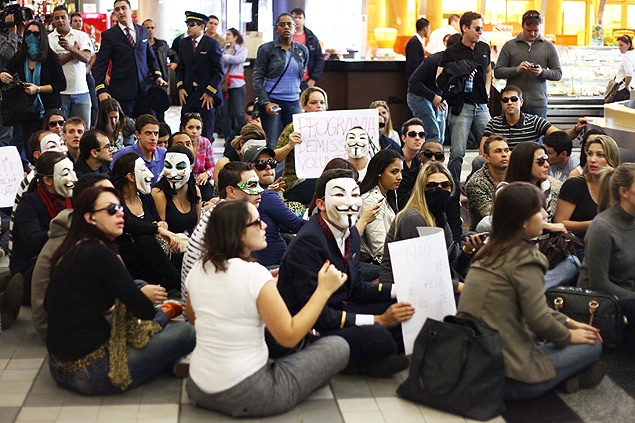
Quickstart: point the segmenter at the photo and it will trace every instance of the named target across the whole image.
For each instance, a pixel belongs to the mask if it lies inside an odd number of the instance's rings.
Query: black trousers
[[[210,140],[210,142],[213,142],[214,126],[216,111],[216,107],[221,106],[214,103],[214,107],[208,110],[202,106],[202,100],[200,100],[205,90],[200,89],[196,89],[196,90],[188,94],[186,103],[182,108],[182,116],[186,113],[194,112],[200,114],[203,121],[202,135]]]

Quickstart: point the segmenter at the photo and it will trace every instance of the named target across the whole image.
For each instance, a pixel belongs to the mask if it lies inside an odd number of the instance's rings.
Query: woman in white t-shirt
[[[614,101],[619,101],[628,100],[630,97],[630,91],[635,88],[635,81],[632,80],[635,73],[635,52],[632,39],[629,35],[624,35],[617,38],[617,45],[621,55],[621,61],[618,66],[617,73],[615,77],[615,81],[621,82],[616,95]]]
[[[275,361],[269,359],[264,334],[265,325],[274,338],[284,347],[292,348],[311,330],[328,299],[346,280],[346,275],[327,262],[318,273],[318,285],[310,300],[298,314],[291,316],[276,287],[276,280],[266,268],[252,260],[251,253],[266,247],[265,223],[261,221],[256,207],[245,201],[219,202],[210,215],[206,231],[202,258],[193,267],[186,280],[188,291],[186,315],[196,328],[197,342],[191,360],[187,388],[190,400],[198,406],[219,411],[236,417],[273,415],[287,411],[345,367],[349,358],[349,346],[343,338],[336,336],[323,337],[300,351]]]

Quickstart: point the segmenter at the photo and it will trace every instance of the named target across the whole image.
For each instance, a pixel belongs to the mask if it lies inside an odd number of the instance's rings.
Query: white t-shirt
[[[630,86],[631,88],[635,88],[635,50],[629,50],[621,56],[621,61],[618,68],[615,80],[619,82],[625,79],[624,78],[629,76],[633,78],[631,81]],[[619,87],[620,90],[625,88],[625,84],[621,83]]]
[[[443,42],[444,37],[449,34],[451,35],[459,32],[451,25],[446,25],[446,26],[439,28],[435,30],[430,34],[428,42],[424,50],[431,54],[445,50],[445,46]]]
[[[81,94],[89,91],[86,79],[86,63],[80,61],[77,59],[73,58],[62,66],[65,77],[67,82],[67,86],[66,90],[60,93],[64,95]],[[78,49],[81,51],[89,50],[92,56],[94,52],[93,46],[89,36],[84,32],[76,30],[71,28],[68,34],[64,37],[70,45],[78,44]],[[50,47],[59,57],[69,52],[59,45],[59,33],[56,29],[48,35]]]
[[[189,374],[199,388],[209,394],[216,393],[229,389],[253,374],[265,365],[268,359],[268,350],[264,337],[264,323],[261,318],[257,306],[257,298],[263,286],[273,279],[270,272],[257,262],[247,262],[238,258],[233,258],[228,261],[228,268],[226,272],[216,272],[213,264],[209,263],[203,268],[202,261],[198,261],[190,271],[186,281],[191,304],[196,317],[195,326],[197,337],[196,346],[192,355]]]

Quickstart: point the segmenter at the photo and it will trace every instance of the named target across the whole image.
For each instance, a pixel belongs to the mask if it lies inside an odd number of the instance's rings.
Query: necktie
[[[196,50],[197,42],[196,44],[196,39],[192,39],[192,48],[194,52]]]
[[[128,39],[130,43],[133,47],[134,49],[136,46],[136,44],[131,34],[130,28],[126,27],[126,36]]]

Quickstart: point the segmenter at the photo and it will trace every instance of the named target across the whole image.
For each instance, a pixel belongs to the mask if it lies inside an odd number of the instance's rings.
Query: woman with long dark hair
[[[134,120],[125,115],[118,101],[113,98],[109,98],[100,103],[95,128],[106,133],[109,137],[113,146],[113,153],[126,146],[133,145],[135,141],[135,135]]]
[[[616,43],[620,52],[621,60],[618,66],[615,81],[619,83],[618,90],[613,101],[613,102],[628,100],[630,97],[630,92],[635,88],[635,81],[632,80],[635,75],[635,52],[631,36],[625,34],[617,38]]]
[[[113,188],[98,187],[86,189],[75,204],[69,233],[51,259],[51,277],[43,305],[48,313],[47,346],[49,354],[49,369],[54,380],[62,387],[87,395],[102,395],[118,393],[135,387],[173,365],[178,360],[192,351],[196,341],[193,328],[185,323],[174,323],[164,328],[167,318],[160,309],[155,309],[152,303],[139,289],[117,255],[115,239],[124,232],[124,209],[119,192]],[[103,315],[115,305],[111,325]]]
[[[236,28],[229,28],[226,32],[225,38],[226,44],[223,48],[223,69],[227,83],[223,85],[224,95],[224,101],[222,107],[222,121],[223,133],[225,137],[227,146],[236,133],[245,125],[246,121],[244,113],[244,102],[246,91],[244,72],[244,64],[247,57],[247,49],[244,45],[244,41],[242,36]],[[232,123],[232,112],[236,123],[235,127]]]
[[[180,275],[170,261],[159,243],[157,236],[161,237],[166,247],[176,248],[178,243],[175,234],[168,230],[168,224],[160,218],[153,199],[150,194],[152,174],[147,168],[145,162],[137,153],[132,152],[121,155],[114,164],[112,171],[112,179],[123,198],[125,221],[124,233],[117,240],[122,259],[133,278],[143,280],[149,283],[163,286],[167,290],[180,288]]]
[[[201,193],[204,202],[213,197],[214,191],[211,183],[214,173],[214,166],[215,164],[213,154],[212,145],[209,139],[201,135],[203,126],[203,122],[200,113],[183,113],[181,121],[180,129],[190,137],[192,150],[194,161],[192,172],[193,178]]]
[[[151,192],[161,221],[166,221],[171,232],[178,233],[186,233],[191,234],[198,223],[201,211],[201,196],[200,191],[195,182],[192,172],[195,157],[187,147],[176,145],[167,150],[162,178],[156,182]]]
[[[403,157],[395,151],[386,149],[380,151],[372,157],[368,165],[366,174],[360,185],[360,191],[362,199],[362,210],[380,203],[379,215],[371,222],[367,223],[361,236],[362,240],[362,261],[381,263],[381,258],[384,252],[384,244],[387,234],[398,211],[396,191],[402,179]]]
[[[58,109],[50,109],[45,112],[43,117],[42,130],[46,130],[54,133],[61,137],[63,136],[63,129],[65,121],[64,115],[62,111]]]
[[[186,315],[196,328],[198,342],[192,355],[187,387],[189,399],[197,406],[218,411],[237,417],[264,416],[282,413],[292,408],[345,367],[349,358],[349,345],[343,338],[336,336],[325,336],[300,351],[276,360],[269,360],[264,334],[265,325],[273,337],[284,347],[293,348],[312,328],[330,296],[345,282],[346,276],[327,261],[318,273],[317,287],[308,302],[295,316],[291,316],[270,272],[251,258],[251,253],[266,247],[265,224],[261,221],[256,207],[247,201],[237,200],[219,203],[211,212],[205,234],[203,255],[190,272],[185,282],[188,289]]]
[[[545,197],[538,187],[526,182],[514,182],[498,191],[493,204],[493,223],[488,242],[479,250],[472,261],[458,307],[458,314],[466,313],[500,332],[506,376],[505,397],[511,400],[534,398],[547,392],[560,384],[565,391],[574,392],[581,388],[590,388],[598,385],[608,370],[606,363],[598,362],[602,350],[601,337],[597,329],[569,318],[548,308],[544,298],[544,274],[548,267],[547,259],[530,240],[542,234],[544,218]],[[538,346],[535,342],[535,338],[546,339],[548,343]]]

